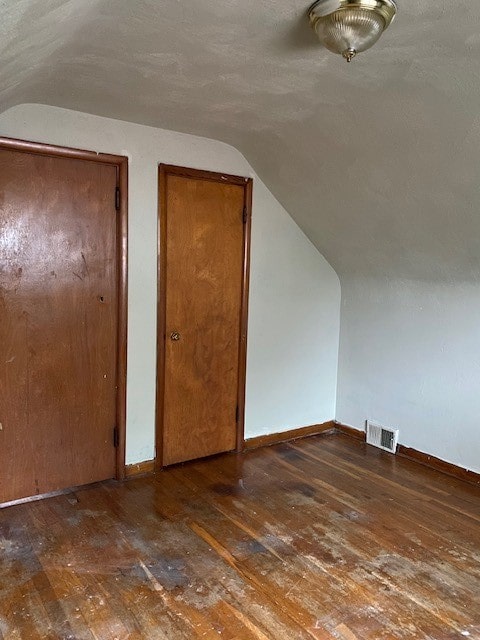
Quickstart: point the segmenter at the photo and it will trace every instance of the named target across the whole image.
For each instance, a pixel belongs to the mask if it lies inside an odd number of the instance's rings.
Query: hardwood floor
[[[467,637],[480,640],[480,489],[407,460],[388,455],[342,435],[322,435],[299,441],[179,466],[152,476],[130,480],[124,483],[106,482],[73,493],[0,510],[0,638],[5,639],[84,639],[111,640],[158,639],[291,640],[418,639],[443,640]]]

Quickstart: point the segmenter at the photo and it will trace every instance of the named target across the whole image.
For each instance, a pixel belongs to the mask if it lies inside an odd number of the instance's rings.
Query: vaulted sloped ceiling
[[[340,274],[381,275],[419,279],[476,280],[480,275],[480,2],[469,0],[400,0],[399,15],[378,45],[349,64],[318,46],[305,18],[308,0],[87,0],[0,0],[0,111],[23,102],[38,102],[220,139],[240,149],[279,200]]]

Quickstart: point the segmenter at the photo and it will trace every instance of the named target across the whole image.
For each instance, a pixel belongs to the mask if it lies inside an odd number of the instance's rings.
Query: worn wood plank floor
[[[381,452],[341,435],[325,435],[254,451],[241,456],[229,455],[174,468],[154,476],[136,479],[120,484],[109,482],[66,495],[0,510],[0,637],[5,640],[22,639],[151,640],[162,639],[289,640],[419,639],[442,640],[467,637],[480,640],[480,489],[413,463]]]

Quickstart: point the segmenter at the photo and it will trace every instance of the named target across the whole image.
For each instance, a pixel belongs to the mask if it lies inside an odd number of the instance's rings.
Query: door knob
[[[180,334],[177,332],[175,331],[170,334],[170,337],[172,341],[176,341],[180,340]]]

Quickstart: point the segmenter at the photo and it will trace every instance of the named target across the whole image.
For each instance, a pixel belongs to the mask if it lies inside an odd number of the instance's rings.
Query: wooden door
[[[157,465],[168,465],[235,449],[243,440],[243,412],[245,377],[246,319],[248,273],[248,251],[251,181],[247,179],[169,167],[160,167],[160,215],[161,221],[159,333],[159,364]]]
[[[26,152],[10,148],[0,148],[0,503],[114,477],[115,465],[114,429],[116,425],[117,401],[118,271],[116,193],[118,167],[96,161]]]

